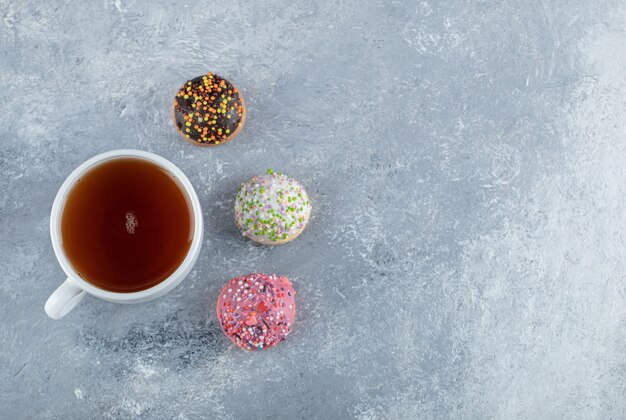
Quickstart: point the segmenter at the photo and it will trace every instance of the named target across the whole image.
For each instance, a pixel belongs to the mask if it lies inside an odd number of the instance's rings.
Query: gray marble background
[[[304,0],[207,2],[116,0],[84,1],[0,0],[0,418],[337,419],[621,419],[626,418],[626,16],[625,1],[362,1]],[[188,279],[169,295],[147,304],[123,306],[89,298],[63,320],[51,321],[42,310],[46,298],[64,280],[49,241],[49,211],[57,189],[73,168],[94,154],[118,148],[137,148],[163,155],[184,170],[196,188],[204,210],[206,237],[198,264]],[[289,340],[272,350],[249,354],[229,344],[212,313],[220,287],[231,277],[252,271],[289,275],[299,293],[297,322]],[[289,173],[306,185],[314,206],[314,217],[304,235],[285,247],[261,247],[241,238],[234,225],[232,208],[238,184],[269,167]],[[167,110],[180,83],[211,69],[233,81],[243,91],[249,111],[246,129],[233,143],[200,150],[178,138]]]

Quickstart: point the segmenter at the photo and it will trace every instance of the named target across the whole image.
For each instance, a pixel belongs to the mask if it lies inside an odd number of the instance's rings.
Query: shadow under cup
[[[194,237],[194,210],[186,190],[176,176],[161,165],[145,157],[121,155],[102,160],[86,170],[75,179],[66,195],[60,214],[60,239],[62,251],[73,269],[81,278],[99,289],[117,293],[129,293],[142,291],[155,286],[167,279],[179,268],[189,253]]]

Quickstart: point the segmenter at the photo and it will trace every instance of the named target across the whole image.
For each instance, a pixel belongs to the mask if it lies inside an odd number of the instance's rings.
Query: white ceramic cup
[[[87,293],[108,301],[127,304],[145,302],[163,295],[178,285],[190,272],[198,257],[201,248],[203,233],[203,221],[201,207],[193,186],[181,170],[169,161],[157,155],[148,152],[136,150],[114,150],[93,157],[82,164],[72,172],[62,185],[55,198],[51,213],[50,226],[51,238],[55,254],[61,266],[68,277],[66,281],[54,291],[45,304],[45,311],[50,318],[59,319],[65,316],[80,303]],[[194,230],[192,242],[187,255],[181,264],[172,275],[158,284],[148,289],[136,292],[124,293],[114,292],[101,289],[81,278],[71,265],[63,249],[61,235],[61,219],[65,202],[69,192],[81,175],[90,169],[106,161],[125,157],[141,158],[156,164],[175,176],[190,200],[193,212],[194,224]]]

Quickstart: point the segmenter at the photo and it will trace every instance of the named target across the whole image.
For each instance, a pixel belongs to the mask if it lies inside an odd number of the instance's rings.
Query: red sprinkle
[[[271,347],[284,340],[291,330],[295,317],[295,291],[290,281],[285,277],[253,273],[233,279],[226,284],[220,294],[217,305],[217,316],[226,335],[236,344],[240,347],[249,350],[260,350]]]

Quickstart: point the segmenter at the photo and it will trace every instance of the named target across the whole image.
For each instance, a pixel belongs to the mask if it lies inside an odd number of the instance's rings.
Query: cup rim
[[[99,154],[87,160],[73,170],[63,183],[57,193],[52,207],[50,219],[50,231],[53,248],[58,261],[66,275],[80,287],[88,293],[106,300],[124,302],[136,300],[159,294],[181,279],[195,262],[202,243],[203,231],[203,218],[199,200],[193,186],[184,173],[174,164],[168,160],[154,153],[133,149],[118,149]],[[62,247],[61,241],[60,228],[62,209],[68,194],[76,179],[95,166],[106,160],[122,157],[135,157],[145,159],[160,166],[174,175],[179,181],[188,196],[192,206],[194,221],[194,229],[192,242],[185,257],[177,269],[167,278],[156,285],[144,290],[132,292],[115,292],[102,289],[90,283],[79,276],[70,263]]]

